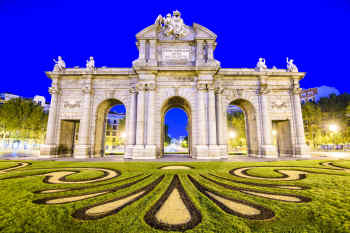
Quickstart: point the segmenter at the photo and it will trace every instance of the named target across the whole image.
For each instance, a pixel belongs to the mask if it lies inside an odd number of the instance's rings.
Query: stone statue
[[[155,23],[163,32],[166,36],[175,36],[175,39],[179,39],[181,37],[185,36],[187,32],[185,25],[182,18],[181,17],[181,13],[177,10],[172,12],[173,13],[172,17],[170,13],[167,14],[165,18],[160,15],[159,14],[155,22]]]
[[[288,56],[286,60],[287,62],[287,68],[288,72],[298,72],[298,68],[296,66],[293,62],[295,61],[292,59],[289,60]]]
[[[66,65],[61,56],[58,56],[58,60],[57,61],[54,59],[52,60],[56,63],[55,64],[53,71],[56,72],[63,72],[65,70],[66,66]]]
[[[259,58],[259,62],[258,60],[255,70],[259,72],[267,69],[266,62],[267,61],[263,58]]]
[[[93,71],[95,68],[95,62],[93,57],[91,56],[90,55],[90,60],[87,60],[86,63],[86,67],[89,71]]]

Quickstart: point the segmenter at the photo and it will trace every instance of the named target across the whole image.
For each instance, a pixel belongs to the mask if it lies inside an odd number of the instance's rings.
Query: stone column
[[[297,157],[310,157],[309,153],[308,155],[309,150],[308,146],[307,146],[305,141],[304,126],[302,116],[302,111],[301,107],[300,98],[301,88],[297,87],[292,90],[293,102],[294,110],[293,108],[294,116],[294,120],[296,132],[295,131],[296,139],[295,153]]]
[[[83,97],[83,108],[81,113],[81,117],[79,129],[78,145],[75,147],[74,154],[74,158],[88,158],[90,154],[91,147],[90,138],[90,129],[91,107],[92,85],[92,75],[88,75],[84,77],[86,79],[84,83],[84,85],[82,89]]]
[[[57,153],[56,148],[57,150],[57,133],[56,135],[57,130],[56,125],[57,127],[56,121],[57,123],[57,115],[58,99],[60,92],[58,86],[58,79],[54,78],[52,82],[52,86],[49,88],[49,92],[51,95],[51,100],[48,119],[47,127],[47,131],[45,141],[45,145],[43,145],[40,149],[40,156],[43,157],[50,157],[56,154]]]
[[[128,145],[135,145],[136,141],[136,137],[135,139],[136,133],[136,96],[137,92],[135,88],[131,88],[129,91],[130,93],[130,97],[129,95],[130,100],[129,113],[129,118],[128,116],[129,122],[128,126],[129,128],[127,133],[128,139]]]
[[[209,145],[217,145],[217,141],[216,120],[216,113],[215,98],[214,89],[215,89],[214,85],[209,85],[208,90],[208,117],[209,139]]]
[[[131,88],[129,91],[130,95],[129,96],[129,100],[128,123],[127,140],[127,144],[125,148],[125,153],[124,158],[132,158],[134,147],[136,143],[136,103],[137,93],[136,88]]]
[[[155,40],[150,40],[149,43],[150,48],[149,49],[149,59],[148,64],[152,66],[157,66],[157,60],[156,53],[157,55],[156,46],[157,41]]]
[[[153,83],[148,83],[147,85],[148,93],[147,114],[147,141],[145,147],[144,153],[144,157],[151,158],[156,158],[157,150],[156,152],[155,133],[155,84]]]
[[[213,56],[215,42],[213,41],[207,41],[208,51],[207,50],[208,56],[208,62],[210,62],[214,60],[214,54]]]
[[[137,101],[137,110],[136,137],[136,143],[137,145],[141,145],[143,146],[145,144],[144,139],[144,123],[145,105],[144,107],[145,101],[145,94],[144,85],[142,84],[138,84],[137,88],[138,92]]]
[[[148,125],[147,134],[147,144],[150,145],[155,145],[154,130],[154,126],[155,118],[154,114],[155,108],[155,86],[154,84],[150,84],[148,87],[149,94],[148,103],[148,116],[147,118],[148,122],[147,127]]]
[[[207,94],[206,84],[199,84],[198,87],[198,115],[199,113],[198,120],[198,125],[199,125],[198,129],[200,133],[199,142],[200,145],[208,145],[208,136],[207,131],[206,108],[206,92]]]
[[[273,144],[272,137],[272,122],[270,118],[268,104],[268,98],[267,94],[271,91],[268,88],[265,80],[262,80],[260,84],[259,96],[260,104],[260,117],[261,121],[262,137],[262,142],[261,151],[264,157],[277,157],[277,153],[276,148]]]
[[[196,66],[199,66],[203,64],[204,63],[204,59],[203,55],[204,55],[203,51],[204,41],[202,40],[196,40]]]
[[[227,148],[226,143],[224,137],[224,129],[225,125],[223,125],[228,123],[225,120],[225,116],[226,112],[223,108],[222,104],[223,92],[224,91],[223,88],[217,88],[216,91],[216,96],[217,106],[216,111],[217,115],[217,142],[219,145],[220,149],[220,153],[221,157],[227,157]]]
[[[206,98],[207,96],[207,87],[205,83],[199,83],[197,86],[198,91],[197,94],[197,104],[196,108],[197,114],[197,129],[194,136],[193,134],[192,136],[197,138],[196,152],[195,155],[198,159],[204,158],[208,158],[208,139],[207,116]]]

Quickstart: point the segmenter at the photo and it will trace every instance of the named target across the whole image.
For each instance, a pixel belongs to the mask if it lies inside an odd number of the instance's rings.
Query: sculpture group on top
[[[187,33],[187,29],[186,31],[185,25],[182,18],[181,17],[181,13],[177,10],[172,12],[173,13],[172,17],[170,13],[168,13],[166,17],[162,17],[162,15],[159,15],[156,20],[155,23],[161,30],[164,35],[168,37],[173,36],[177,39],[184,37]]]
[[[53,60],[55,63],[54,70],[52,71],[57,72],[63,72],[65,70],[66,66],[66,65],[61,56],[58,56],[58,59],[57,62],[54,58]]]
[[[66,69],[66,65],[64,61],[61,56],[58,56],[58,60],[57,61],[54,59],[52,60],[56,63],[55,64],[53,71],[54,72],[62,73]],[[255,68],[256,71],[259,72],[267,71],[268,69],[267,67],[265,58],[259,58],[259,59]],[[287,72],[298,72],[298,68],[297,67],[294,63],[294,60],[287,57]],[[90,72],[94,72],[96,68],[95,67],[95,62],[93,57],[91,56],[90,56],[89,60],[86,61],[86,69]],[[273,70],[277,70],[277,69],[274,65]]]
[[[267,71],[268,69],[267,67],[265,58],[259,58],[259,59],[255,68],[256,71],[259,72]],[[293,59],[289,59],[287,56],[287,72],[298,72],[298,70],[297,66],[293,63],[294,61]],[[277,70],[277,68],[275,66],[271,69],[273,70]]]

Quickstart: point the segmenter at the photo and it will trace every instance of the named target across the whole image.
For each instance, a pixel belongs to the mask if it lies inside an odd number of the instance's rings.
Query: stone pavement
[[[136,160],[130,159],[125,159],[121,156],[109,156],[97,158],[81,159],[77,159],[69,157],[53,158],[40,158],[39,156],[35,156],[23,154],[7,154],[0,156],[0,159],[9,160],[20,160],[55,161],[64,161],[87,162],[144,162],[207,162],[211,161],[232,162],[258,162],[281,161],[306,160],[334,159],[339,159],[350,158],[350,152],[331,152],[327,153],[325,152],[321,152],[317,153],[313,152],[311,158],[280,157],[278,158],[265,158],[249,157],[245,155],[241,155],[229,156],[229,158],[225,159],[200,160],[191,158],[184,154],[169,154],[162,158],[156,159],[150,159],[144,160],[140,159]]]

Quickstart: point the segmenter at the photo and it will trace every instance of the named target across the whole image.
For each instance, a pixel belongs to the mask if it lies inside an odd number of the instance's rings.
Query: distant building
[[[106,124],[105,145],[105,152],[108,153],[120,153],[124,152],[124,146],[119,144],[120,140],[124,140],[125,134],[126,133],[121,131],[123,130],[120,130],[121,124],[120,126],[121,120],[125,119],[125,113],[117,113],[109,112],[107,116]]]
[[[0,93],[0,104],[2,104],[12,99],[16,98],[20,98],[20,96],[8,93]]]
[[[303,104],[307,102],[316,102],[316,97],[318,93],[318,88],[308,88],[310,89],[306,89],[302,90],[300,95],[301,103]]]
[[[0,93],[0,104],[6,103],[8,101],[12,99],[19,98],[26,99],[30,99],[35,103],[43,107],[44,111],[47,112],[49,111],[50,104],[46,103],[46,100],[44,96],[36,95],[32,98],[27,98],[17,95],[9,93]]]
[[[319,98],[326,98],[330,95],[332,94],[339,95],[340,93],[336,88],[322,85],[324,86],[306,89],[303,89],[300,95],[301,103],[303,104],[307,102],[317,102],[321,99]]]
[[[232,114],[236,112],[241,112],[242,111],[238,106],[234,105],[229,105],[227,109],[227,113],[230,114]]]

